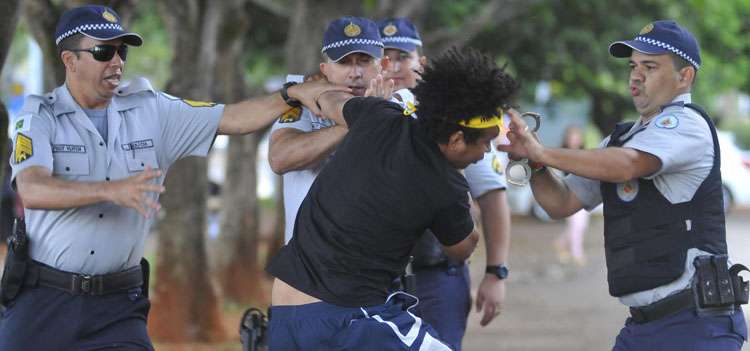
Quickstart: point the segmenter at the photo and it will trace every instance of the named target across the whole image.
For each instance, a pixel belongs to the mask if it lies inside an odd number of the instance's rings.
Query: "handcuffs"
[[[517,186],[526,186],[529,182],[532,175],[533,171],[529,164],[529,161],[526,157],[519,160],[511,160],[506,167],[505,174],[506,172],[506,179],[508,183]],[[521,114],[521,118],[526,118],[528,117],[534,120],[535,124],[531,131],[533,133],[537,132],[540,128],[541,124],[541,116],[539,113],[531,112],[525,112]]]

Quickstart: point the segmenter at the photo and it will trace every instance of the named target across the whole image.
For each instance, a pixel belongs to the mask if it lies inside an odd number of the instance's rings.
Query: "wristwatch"
[[[302,105],[300,101],[289,97],[287,92],[288,88],[299,83],[295,82],[288,82],[284,84],[283,85],[280,91],[281,96],[285,102],[285,103],[291,107],[299,107]]]
[[[509,273],[508,267],[503,264],[500,265],[488,265],[485,272],[488,274],[492,274],[496,276],[498,279],[503,280],[507,278]]]

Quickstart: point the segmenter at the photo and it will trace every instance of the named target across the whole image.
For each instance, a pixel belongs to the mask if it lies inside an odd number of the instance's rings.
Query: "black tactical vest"
[[[726,254],[725,224],[720,166],[720,150],[715,127],[706,112],[697,105],[685,104],[699,113],[707,122],[712,135],[714,151],[713,167],[690,201],[672,205],[657,189],[652,180],[635,179],[623,185],[601,182],[601,190],[604,207],[604,218],[605,250],[610,294],[617,297],[636,292],[649,290],[676,280],[683,274],[688,248],[696,248],[714,254]],[[607,146],[620,147],[643,129],[622,140],[620,139],[633,127],[633,122],[617,124]]]

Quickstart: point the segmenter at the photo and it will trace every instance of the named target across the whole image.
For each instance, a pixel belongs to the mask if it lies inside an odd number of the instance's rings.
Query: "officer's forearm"
[[[495,189],[484,194],[477,199],[481,210],[481,218],[486,248],[486,265],[497,265],[507,263],[510,243],[510,211],[507,202],[506,191],[499,189]]]
[[[478,235],[476,231],[472,231],[465,239],[458,243],[451,246],[443,246],[443,250],[448,256],[454,260],[459,261],[463,261],[469,258],[469,257],[473,252],[475,248],[478,241]]]
[[[290,171],[295,170],[311,168],[330,155],[335,148],[341,141],[347,132],[346,128],[339,125],[310,132],[305,132],[292,128],[286,128],[275,130],[270,137],[269,154],[269,162],[273,171],[278,174],[283,174]]]
[[[34,166],[21,171],[16,178],[17,189],[25,208],[34,209],[46,209],[55,210],[81,207],[107,201],[105,188],[107,182],[79,182],[62,180],[52,176],[50,170],[39,166]]]
[[[280,93],[273,93],[269,95],[252,98],[238,103],[226,105],[218,127],[218,134],[228,134],[232,135],[241,134],[246,134],[257,131],[269,125],[280,115],[291,108],[281,98]]]
[[[556,176],[548,170],[543,170],[532,175],[530,183],[535,200],[541,205],[550,217],[557,219],[564,218],[576,212],[582,208],[582,205],[572,191]]]
[[[629,148],[615,147],[602,148],[604,149],[583,150],[559,148],[545,148],[539,161],[546,165],[587,178],[614,183],[624,182],[631,179],[647,176],[659,170],[661,166],[660,160],[655,156]]]

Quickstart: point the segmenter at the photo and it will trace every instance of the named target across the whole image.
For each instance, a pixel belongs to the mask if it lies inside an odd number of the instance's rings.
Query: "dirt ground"
[[[603,245],[603,226],[601,217],[593,216],[586,237],[584,246],[589,261],[583,268],[559,264],[552,242],[564,226],[562,222],[544,223],[528,218],[514,218],[510,264],[511,274],[508,281],[506,303],[502,314],[492,324],[483,328],[479,326],[479,314],[472,312],[463,346],[466,351],[500,350],[507,351],[592,351],[611,350],[615,338],[623,324],[628,310],[607,292]],[[750,263],[750,210],[731,212],[727,219],[727,236],[731,259],[735,262]],[[481,276],[484,264],[484,248],[477,251],[472,258],[471,271],[475,290]],[[746,318],[750,318],[750,308],[745,308]],[[750,351],[750,346],[746,343],[742,351]]]

